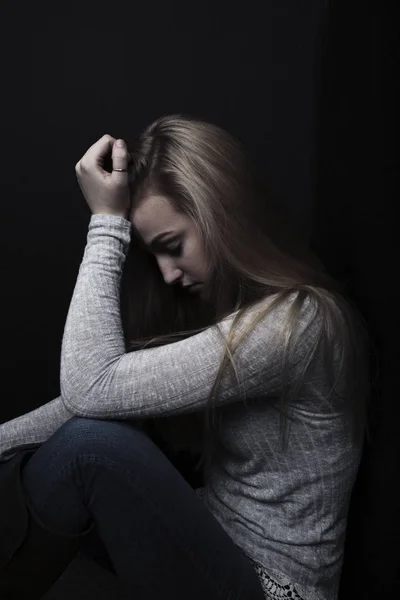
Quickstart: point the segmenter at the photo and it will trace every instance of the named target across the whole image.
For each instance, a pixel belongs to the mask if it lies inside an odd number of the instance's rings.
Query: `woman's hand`
[[[122,217],[128,220],[131,202],[128,167],[130,160],[130,156],[123,140],[118,140],[107,134],[90,147],[75,167],[78,182],[87,203],[93,214],[108,214]],[[123,172],[116,171],[108,172],[103,169],[105,157],[112,152],[112,162],[113,168],[127,169]],[[118,145],[118,141],[122,141],[122,146]]]

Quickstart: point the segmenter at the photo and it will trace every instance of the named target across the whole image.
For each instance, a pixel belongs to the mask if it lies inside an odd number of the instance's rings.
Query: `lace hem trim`
[[[266,572],[264,567],[241,550],[251,563],[261,583],[264,594],[266,600],[284,600],[288,599],[293,600],[305,600],[298,592],[293,583],[286,584],[284,585],[279,583],[275,580]]]

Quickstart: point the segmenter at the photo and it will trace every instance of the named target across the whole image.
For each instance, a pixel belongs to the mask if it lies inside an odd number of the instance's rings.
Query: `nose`
[[[164,280],[166,284],[171,285],[181,278],[183,273],[182,269],[179,268],[174,261],[169,258],[160,258],[156,258],[160,270],[163,276]]]

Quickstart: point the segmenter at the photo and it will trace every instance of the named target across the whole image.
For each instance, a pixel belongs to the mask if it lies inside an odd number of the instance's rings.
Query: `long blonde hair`
[[[364,424],[368,430],[366,415],[370,387],[367,375],[370,340],[365,322],[356,308],[346,297],[341,285],[330,277],[318,259],[292,227],[288,215],[268,194],[262,181],[253,171],[241,143],[220,127],[192,117],[179,114],[163,116],[154,121],[129,147],[132,159],[131,191],[133,209],[151,190],[167,196],[175,210],[191,217],[198,228],[211,268],[212,303],[193,295],[189,297],[179,286],[166,286],[154,257],[143,249],[133,235],[122,278],[121,311],[127,352],[161,345],[187,338],[213,325],[221,335],[226,347],[204,413],[204,441],[200,463],[208,474],[219,423],[215,424],[215,401],[220,381],[229,363],[238,377],[233,356],[238,347],[259,322],[292,294],[297,293],[277,342],[284,349],[282,367],[283,392],[280,399],[281,415],[288,417],[287,407],[298,391],[315,353],[322,351],[326,354],[326,364],[333,366],[333,350],[340,344],[341,360],[338,377],[346,376],[348,397],[344,399],[351,414],[356,436],[364,434]],[[294,385],[289,385],[287,377],[289,363],[295,351],[291,344],[302,306],[307,298],[314,304],[320,325],[317,334],[317,342],[303,359],[301,372]],[[272,298],[234,341],[234,335],[246,314],[267,297]],[[217,322],[236,311],[226,344]],[[287,419],[283,419],[282,432],[285,438]]]

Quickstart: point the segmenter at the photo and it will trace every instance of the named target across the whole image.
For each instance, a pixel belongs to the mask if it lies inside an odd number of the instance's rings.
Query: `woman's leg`
[[[0,600],[41,600],[46,593],[65,570],[82,546],[83,542],[92,535],[95,523],[91,523],[87,529],[79,533],[65,534],[58,534],[37,521],[32,513],[28,510],[25,517],[21,514],[23,518],[22,528],[24,532],[23,539],[16,545],[11,533],[15,526],[15,532],[21,533],[21,523],[10,522],[10,534],[7,538],[7,529],[5,530],[6,540],[0,539],[0,545],[2,552],[2,564],[0,570]],[[12,482],[12,491],[16,494],[15,498],[18,511],[23,508],[20,503],[20,497],[29,509],[22,487],[22,473],[25,465],[35,451],[26,453],[22,452],[16,463],[16,467],[19,471],[17,481]],[[7,540],[12,543],[11,553],[8,545]]]
[[[23,469],[22,480],[30,508],[37,519],[55,532],[63,534],[76,534],[86,530],[94,522],[99,536],[106,549],[126,598],[149,599],[183,599],[263,600],[264,596],[258,579],[250,563],[182,476],[145,432],[124,421],[73,418],[62,426],[32,457]]]

